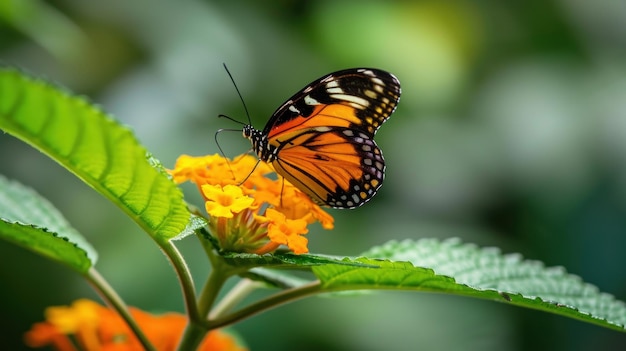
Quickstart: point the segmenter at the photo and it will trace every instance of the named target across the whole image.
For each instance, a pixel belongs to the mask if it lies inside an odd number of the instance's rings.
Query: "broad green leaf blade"
[[[4,239],[47,257],[67,265],[81,273],[85,273],[96,262],[97,256],[96,252],[90,244],[74,229],[70,226],[62,215],[46,200],[30,189],[16,182],[11,182],[0,175],[0,238]]]
[[[69,170],[121,208],[152,236],[157,240],[168,240],[176,236],[184,230],[190,215],[182,199],[182,193],[136,140],[132,133],[83,98],[74,96],[45,82],[27,77],[13,69],[0,67],[0,128],[37,148]]]
[[[388,289],[439,292],[489,299],[562,315],[624,332],[626,323],[626,304],[605,293],[600,293],[595,286],[585,283],[577,276],[569,274],[562,268],[547,268],[538,261],[524,261],[519,254],[504,255],[494,248],[480,249],[473,245],[462,244],[457,240],[440,241],[433,239],[415,241],[393,242],[369,250],[365,255],[383,260],[361,258],[354,261],[369,264],[377,264],[379,268],[365,268],[343,265],[318,266],[312,268],[313,272],[321,281],[327,291],[338,291],[356,289]]]

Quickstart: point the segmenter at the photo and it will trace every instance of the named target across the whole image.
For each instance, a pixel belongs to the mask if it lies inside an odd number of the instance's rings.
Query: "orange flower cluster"
[[[199,157],[183,155],[179,157],[174,168],[170,173],[176,183],[188,181],[196,184],[205,201],[205,208],[210,217],[209,228],[220,244],[221,248],[227,251],[263,254],[275,251],[281,245],[287,245],[295,254],[308,253],[307,240],[304,235],[308,233],[307,225],[319,221],[325,229],[333,229],[333,218],[316,204],[305,194],[278,175],[272,179],[268,176],[275,173],[268,164],[259,161],[253,156],[243,155],[231,161],[216,154]]]
[[[125,322],[115,311],[102,306],[95,302],[84,299],[75,301],[71,306],[50,307],[46,309],[46,321],[34,324],[30,331],[25,334],[25,343],[31,347],[39,347],[50,346],[59,351],[128,351],[145,350]],[[185,316],[177,313],[169,313],[158,316],[153,315],[134,308],[130,308],[131,314],[143,332],[157,350],[162,351],[175,350],[184,330],[187,320]],[[233,337],[220,331],[215,330],[208,333],[200,346],[197,350],[212,351],[242,351],[247,350],[238,345]]]

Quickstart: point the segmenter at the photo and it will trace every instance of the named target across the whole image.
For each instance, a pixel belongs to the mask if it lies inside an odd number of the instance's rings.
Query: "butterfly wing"
[[[263,131],[270,145],[276,148],[276,156],[272,163],[276,171],[310,196],[317,203],[337,208],[352,208],[360,206],[371,198],[383,183],[385,166],[382,153],[373,139],[376,132],[395,110],[400,94],[400,83],[391,73],[375,69],[351,69],[333,73],[315,81],[293,96],[275,112]]]

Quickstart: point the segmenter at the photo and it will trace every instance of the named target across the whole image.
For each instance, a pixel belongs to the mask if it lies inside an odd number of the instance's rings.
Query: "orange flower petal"
[[[35,347],[53,346],[59,351],[73,351],[77,349],[66,334],[74,334],[81,350],[90,351],[138,351],[144,349],[125,322],[115,311],[88,300],[79,300],[71,306],[63,307],[54,307],[51,314],[55,317],[59,312],[67,317],[72,316],[76,319],[71,323],[76,326],[77,332],[68,332],[64,333],[50,321],[34,324],[31,330],[25,334],[25,342],[28,346]],[[131,314],[146,336],[158,351],[174,351],[182,337],[187,321],[186,316],[176,313],[169,313],[161,315],[153,315],[134,308],[130,308]],[[231,351],[242,351],[246,349],[239,346],[233,337],[218,330],[209,332],[202,343],[200,350]],[[93,336],[96,343],[87,343],[81,331],[93,329]],[[86,310],[96,313],[98,323],[92,324],[93,320],[82,318]]]

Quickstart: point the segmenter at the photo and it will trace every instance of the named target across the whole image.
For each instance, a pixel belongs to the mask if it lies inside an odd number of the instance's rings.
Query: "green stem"
[[[205,319],[207,318],[211,308],[216,300],[220,290],[225,282],[231,275],[228,269],[225,265],[217,263],[219,261],[215,261],[210,275],[201,292],[198,303],[199,314]]]
[[[220,328],[250,317],[261,312],[271,309],[283,304],[290,302],[312,295],[328,291],[322,291],[320,281],[316,281],[311,283],[275,294],[265,299],[261,300],[233,313],[217,319],[208,321],[211,329]]]
[[[199,230],[203,233],[198,233],[197,237],[200,241],[201,245],[210,261],[212,266],[215,266],[221,258],[217,253],[214,246],[209,239],[206,238],[205,235],[210,235],[204,227]]]
[[[196,350],[206,335],[208,331],[206,326],[190,322],[187,325],[184,331],[183,335],[179,344],[176,350],[183,351],[192,350]]]
[[[89,282],[99,294],[104,301],[111,307],[115,309],[118,313],[125,321],[129,327],[133,332],[145,350],[156,351],[154,347],[143,333],[133,318],[124,302],[116,292],[100,274],[94,267],[91,267],[85,276]]]
[[[209,314],[209,320],[215,319],[219,317],[232,309],[253,291],[262,286],[263,284],[246,278],[242,278],[219,302],[211,311]]]
[[[207,324],[205,319],[208,314],[211,307],[215,301],[225,281],[230,277],[228,268],[224,265],[214,264],[208,279],[201,292],[197,305],[199,315],[203,320],[195,322],[190,320],[184,332],[181,342],[178,346],[178,350],[192,350],[196,349],[210,329]]]
[[[196,323],[201,324],[204,319],[199,312],[196,303],[195,287],[189,270],[184,259],[174,244],[170,241],[166,241],[164,242],[159,242],[159,245],[170,261],[173,266],[180,283],[184,299],[185,306],[190,323]]]

